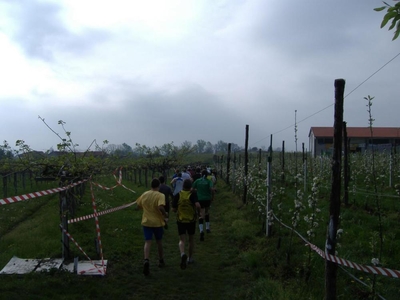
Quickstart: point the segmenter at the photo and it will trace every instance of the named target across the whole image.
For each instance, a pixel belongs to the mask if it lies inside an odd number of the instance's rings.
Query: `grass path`
[[[140,299],[154,299],[158,297],[166,299],[240,299],[239,293],[246,284],[247,273],[238,271],[238,249],[230,239],[228,221],[224,216],[228,216],[227,211],[236,209],[237,204],[225,186],[218,193],[210,211],[211,233],[205,235],[205,241],[200,242],[198,226],[196,230],[195,241],[195,263],[187,266],[185,270],[180,270],[180,255],[178,247],[178,236],[175,219],[175,214],[171,212],[169,226],[165,233],[163,243],[164,247],[166,267],[162,269],[157,268],[158,257],[156,243],[152,244],[150,266],[151,274],[146,278],[142,273],[142,253],[134,260],[135,270],[134,280],[139,285],[132,294]],[[138,247],[139,253],[144,244],[140,243]]]
[[[241,211],[236,208],[241,204],[233,196],[228,187],[222,181],[218,186],[218,192],[211,208],[211,234],[206,234],[204,242],[200,242],[198,226],[196,230],[194,265],[188,265],[185,271],[180,269],[180,255],[178,247],[178,235],[174,212],[170,214],[169,228],[165,232],[163,241],[166,266],[161,269],[157,267],[158,259],[156,242],[152,244],[150,259],[150,274],[147,278],[143,274],[143,236],[140,222],[142,213],[133,207],[100,217],[100,223],[104,256],[108,263],[107,273],[104,277],[94,276],[79,276],[75,274],[55,270],[45,273],[32,273],[21,275],[0,275],[0,299],[135,299],[184,300],[199,299],[245,299],[252,275],[242,262],[239,247],[232,239],[232,223]],[[4,264],[14,255],[23,258],[31,258],[60,257],[59,231],[58,226],[58,201],[49,199],[35,211],[34,217],[27,212],[24,220],[20,220],[4,235],[0,237],[0,257]],[[93,252],[93,240],[94,234],[92,221],[87,221],[71,226],[70,231],[92,259],[98,259]],[[115,201],[112,206],[120,205],[127,202],[132,194],[110,196],[104,193],[99,195],[99,201]],[[81,255],[75,246],[71,245],[74,256]],[[135,200],[144,189],[136,188]],[[9,213],[8,208],[3,213]],[[84,207],[90,207],[89,203]]]

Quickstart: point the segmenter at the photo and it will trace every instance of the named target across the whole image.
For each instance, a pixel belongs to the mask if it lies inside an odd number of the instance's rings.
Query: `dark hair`
[[[162,185],[165,181],[165,180],[164,176],[160,176],[159,179],[159,180]]]
[[[192,187],[192,180],[190,179],[185,179],[183,183],[183,189],[188,190]]]
[[[151,184],[151,188],[158,188],[160,186],[160,182],[159,179],[155,178],[153,180],[152,178]]]
[[[205,170],[202,170],[201,175],[203,176],[207,176],[208,174],[207,170],[203,169]]]

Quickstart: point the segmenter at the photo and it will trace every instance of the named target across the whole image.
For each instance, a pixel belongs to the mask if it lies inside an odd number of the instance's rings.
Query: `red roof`
[[[372,138],[400,138],[400,128],[394,127],[372,127]],[[371,137],[371,131],[370,127],[347,127],[347,134],[348,138],[367,138]],[[333,127],[310,127],[309,138],[312,131],[315,137],[333,137],[334,132]]]

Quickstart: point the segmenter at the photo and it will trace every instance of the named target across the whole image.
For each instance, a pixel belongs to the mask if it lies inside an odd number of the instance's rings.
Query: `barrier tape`
[[[104,190],[112,190],[119,186],[119,184],[116,185],[112,187],[106,187],[98,183],[94,182],[92,182],[93,184],[99,187]]]
[[[103,211],[97,213],[97,216],[101,216],[109,213],[124,209],[133,205],[136,204],[136,200],[135,202],[130,203],[117,207],[113,208]],[[94,214],[90,214],[88,215],[68,220],[68,224],[76,223],[77,222],[91,219],[95,217],[95,215]]]
[[[115,174],[117,170],[115,170],[115,173],[114,171],[113,175],[118,184],[124,188],[134,193],[136,193],[136,192],[122,184],[122,168],[121,166],[119,173],[119,179],[116,178]]]
[[[126,189],[134,193],[136,193],[135,191],[127,187],[123,184],[122,183],[122,166],[119,171],[119,176],[118,180],[115,174],[116,173],[118,169],[116,169],[113,173],[113,175],[117,183],[115,186],[110,187],[106,187],[98,183],[94,182],[92,183],[104,190],[112,190],[119,186],[121,186]]]
[[[80,181],[76,182],[64,187],[59,187],[51,189],[35,192],[30,193],[22,195],[5,198],[0,199],[0,205],[3,205],[15,203],[32,199],[40,197],[49,195],[63,191],[88,181],[88,179],[87,179]],[[115,175],[115,174],[118,169],[116,169],[113,173],[113,175],[117,182],[117,185],[114,186],[110,188],[106,187],[94,182],[92,183],[94,184],[105,190],[111,190],[119,186],[121,186],[126,189],[134,193],[136,193],[136,192],[122,184],[122,168],[120,168],[119,173],[119,178],[117,179]]]
[[[94,182],[90,179],[90,186],[92,202],[92,205],[94,213],[93,214],[77,218],[71,220],[67,220],[68,224],[88,219],[95,218],[96,230],[102,265],[101,263],[101,270],[90,258],[84,250],[80,246],[65,228],[60,224],[61,229],[64,233],[78,248],[81,251],[94,267],[94,268],[85,271],[85,270],[78,272],[82,274],[89,271],[96,270],[102,275],[105,275],[106,270],[105,266],[101,240],[100,227],[99,223],[98,216],[103,215],[126,208],[136,204],[136,201],[132,203],[127,204],[98,213],[95,201],[94,193],[93,189],[93,185],[96,185],[105,190],[110,190],[115,188],[121,186],[130,191],[136,194],[136,192],[128,188],[122,184],[122,168],[120,168],[119,175],[119,179],[116,178],[115,174],[118,169],[114,171],[113,175],[118,184],[111,188],[108,188]],[[89,179],[86,179],[81,181],[74,183],[64,187],[60,187],[32,193],[0,199],[0,205],[10,204],[56,193],[63,191],[83,183]]]
[[[103,267],[104,265],[104,258],[103,254],[101,238],[100,229],[97,211],[93,189],[93,185],[91,181],[90,187],[92,199],[92,205],[94,213],[95,222],[97,235],[98,244],[100,252],[100,256],[102,264]]]
[[[0,199],[0,205],[3,205],[15,203],[22,201],[23,201],[36,198],[43,196],[45,196],[63,191],[83,183],[89,179],[86,179],[81,181],[76,182],[64,187],[60,187],[41,191],[26,194],[18,196],[16,196],[5,198]]]
[[[59,226],[64,233],[77,247],[85,256],[95,268],[90,269],[87,271],[90,271],[96,269],[101,275],[105,275],[105,269],[104,262],[102,259],[102,265],[103,269],[102,270],[98,268],[94,262],[92,260],[82,248],[75,240],[65,228],[64,228],[61,223]],[[82,274],[86,272],[84,271],[79,272]]]
[[[339,265],[344,265],[342,266],[349,267],[361,271],[377,275],[382,275],[394,278],[400,278],[400,271],[391,269],[373,266],[361,265],[336,256],[330,254],[322,250],[315,245],[311,243],[307,240],[299,233],[295,230],[289,226],[280,221],[272,211],[271,214],[280,224],[296,233],[306,244],[308,246],[319,255],[326,260],[330,261]]]

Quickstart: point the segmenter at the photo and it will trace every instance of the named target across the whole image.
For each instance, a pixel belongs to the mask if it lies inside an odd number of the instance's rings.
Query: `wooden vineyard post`
[[[6,198],[7,198],[7,175],[3,175],[2,173],[3,183],[3,197]]]
[[[233,174],[234,181],[232,185],[232,192],[235,193],[236,191],[236,179],[235,181],[236,175],[236,162],[237,164],[236,152],[234,152],[233,161],[233,170],[232,174]]]
[[[302,156],[303,174],[304,192],[307,192],[307,167],[306,160],[305,145],[303,141],[302,146]]]
[[[285,141],[282,141],[282,145],[281,158],[281,182],[284,183],[285,183]]]
[[[330,201],[330,214],[325,251],[326,255],[335,255],[336,241],[336,236],[338,227],[340,212],[341,177],[341,166],[343,122],[343,110],[345,79],[336,79],[334,84],[335,88],[335,100],[334,123],[333,155],[332,160],[332,169]],[[325,263],[325,300],[333,300],[337,298],[336,284],[337,270],[337,265],[327,259]]]
[[[269,220],[273,218],[270,216],[270,212],[272,207],[271,202],[271,190],[272,190],[271,186],[272,180],[271,176],[272,172],[271,173],[272,167],[272,134],[270,137],[270,142],[269,153],[267,161],[267,181],[266,179],[267,187],[267,193],[266,214],[266,233],[267,237],[270,237],[272,233],[272,222]]]
[[[226,181],[229,186],[230,183],[230,177],[229,179],[230,169],[231,153],[231,143],[228,143],[228,149],[227,160],[226,177]]]
[[[17,174],[18,175],[16,171],[13,175],[13,179],[14,191],[15,194],[18,194],[18,188],[17,190],[18,184],[18,178]]]
[[[68,211],[67,194],[66,190],[63,190],[59,192],[59,202],[60,212],[61,224],[63,229],[68,232]],[[63,259],[68,259],[70,255],[69,239],[67,235],[64,231],[61,232],[62,236],[62,255]],[[66,177],[65,179],[65,174],[63,171],[63,175],[61,177],[59,185],[61,187],[65,187]]]
[[[245,149],[244,168],[244,173],[245,171],[244,178],[244,182],[243,197],[242,199],[244,204],[247,202],[247,187],[248,169],[248,148],[249,130],[249,125],[246,125],[245,142]]]
[[[344,203],[347,207],[349,204],[349,195],[348,191],[349,187],[349,175],[348,154],[349,146],[347,134],[347,129],[346,122],[343,122],[343,135],[344,143],[343,141],[344,149],[344,163],[343,167],[344,177]]]

